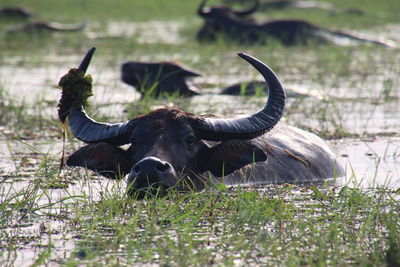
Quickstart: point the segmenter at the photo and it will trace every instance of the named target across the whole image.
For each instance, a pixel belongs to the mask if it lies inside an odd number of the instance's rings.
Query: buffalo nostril
[[[157,170],[161,172],[164,172],[170,169],[170,167],[167,163],[159,162],[158,162],[155,167],[156,167]]]
[[[134,168],[135,173],[137,173],[137,174],[141,171],[141,167],[138,165],[137,164]]]

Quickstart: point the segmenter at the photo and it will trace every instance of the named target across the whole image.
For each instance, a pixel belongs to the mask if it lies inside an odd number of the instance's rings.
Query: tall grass
[[[382,265],[393,266],[399,263],[399,213],[398,192],[387,189],[362,190],[355,188],[326,188],[287,186],[274,186],[259,188],[238,187],[234,190],[221,186],[199,193],[182,194],[173,192],[164,198],[148,198],[145,202],[127,198],[119,182],[108,188],[104,188],[100,195],[87,192],[80,196],[69,193],[70,197],[66,197],[56,201],[49,199],[39,206],[35,203],[49,193],[46,184],[35,184],[9,196],[0,209],[7,214],[2,221],[3,227],[13,221],[15,226],[24,229],[24,222],[39,224],[44,221],[43,234],[55,239],[59,234],[50,232],[51,225],[45,221],[56,218],[64,224],[64,231],[75,233],[73,252],[67,257],[55,257],[53,245],[49,243],[43,247],[37,261],[43,264],[61,263],[70,266],[81,264],[90,265],[172,264],[181,265],[239,265],[260,264],[292,266],[305,265]],[[3,258],[17,249],[21,236],[9,236],[9,230],[2,233],[2,240],[8,249],[3,251]],[[38,243],[44,237],[37,236]]]

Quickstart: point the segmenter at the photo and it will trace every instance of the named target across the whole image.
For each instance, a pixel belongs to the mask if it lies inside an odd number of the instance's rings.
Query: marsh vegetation
[[[0,18],[0,262],[2,266],[43,265],[89,266],[128,265],[248,265],[252,264],[286,266],[398,266],[400,262],[400,91],[400,60],[398,49],[370,46],[350,46],[316,45],[284,47],[277,42],[264,46],[240,46],[221,39],[211,44],[199,44],[194,37],[202,22],[196,15],[197,1],[127,1],[83,1],[73,0],[47,1],[2,0],[2,5],[23,5],[33,9],[42,19],[72,24],[87,19],[88,25],[83,31],[67,33],[33,33],[3,34],[8,28],[20,25],[23,21]],[[257,111],[265,101],[264,97],[212,95],[226,85],[259,78],[258,73],[249,66],[244,66],[235,54],[240,51],[256,56],[274,69],[285,86],[309,97],[289,98],[283,120],[287,123],[315,133],[329,141],[346,169],[346,177],[318,185],[248,185],[229,187],[218,183],[203,192],[182,194],[173,191],[166,197],[137,201],[126,196],[126,180],[108,180],[84,169],[60,168],[62,149],[68,154],[82,145],[70,133],[63,147],[62,135],[63,125],[58,121],[56,106],[61,92],[56,86],[61,76],[77,64],[90,46],[97,46],[96,63],[91,65],[89,71],[94,80],[90,111],[96,119],[106,121],[122,121],[163,106],[180,108],[189,112],[239,116]],[[373,0],[356,1],[330,0],[336,7],[361,9],[365,14],[330,14],[324,11],[291,9],[257,14],[260,19],[290,17],[309,20],[321,26],[363,34],[370,37],[386,39],[398,44],[400,1],[394,0],[377,2]],[[156,61],[175,60],[204,74],[194,79],[202,86],[204,94],[190,98],[169,97],[158,99],[143,97],[120,81],[120,64],[128,60]]]

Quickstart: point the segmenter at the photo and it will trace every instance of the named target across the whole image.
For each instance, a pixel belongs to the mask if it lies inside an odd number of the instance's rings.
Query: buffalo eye
[[[131,144],[134,148],[137,144],[137,139],[135,138],[131,138],[130,141]]]
[[[197,138],[194,136],[189,136],[184,139],[186,140],[184,140],[187,147],[192,148],[197,142]]]

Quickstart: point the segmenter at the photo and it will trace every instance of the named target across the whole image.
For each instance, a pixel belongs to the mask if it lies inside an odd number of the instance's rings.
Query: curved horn
[[[47,29],[55,31],[78,31],[84,29],[87,25],[88,24],[86,18],[84,21],[78,24],[62,24],[55,22],[50,22],[44,21],[46,22],[41,22]]]
[[[68,115],[67,114],[69,127],[72,133],[80,140],[86,143],[94,143],[103,142],[118,146],[130,143],[129,135],[131,128],[132,123],[129,121],[122,123],[101,123],[94,120],[87,115],[83,107],[71,109]]]
[[[88,116],[85,111],[84,106],[76,106],[70,101],[63,100],[64,96],[68,95],[66,88],[63,88],[62,97],[59,103],[59,114],[62,109],[67,114],[61,114],[60,118],[63,122],[62,117],[66,117],[68,119],[69,127],[75,136],[82,141],[88,143],[105,142],[117,146],[129,143],[129,134],[133,120],[123,123],[118,123],[110,124],[97,122]],[[87,53],[81,62],[78,68],[79,73],[71,71],[66,75],[81,75],[85,73],[89,65],[96,48],[92,47]]]
[[[259,0],[255,0],[253,6],[245,10],[239,11],[233,11],[234,14],[238,16],[245,16],[249,15],[253,13],[258,9],[260,4]]]
[[[279,121],[283,113],[285,102],[285,92],[279,80],[275,74],[267,65],[253,57],[243,53],[239,53],[238,55],[248,62],[260,72],[268,84],[269,90],[269,96],[267,102],[262,110],[246,118],[234,119],[224,119],[208,118],[194,119],[193,126],[200,139],[215,141],[220,141],[232,139],[251,139],[261,135],[267,131],[273,128],[275,124]]]
[[[82,60],[78,68],[78,70],[83,71],[81,72],[86,73],[88,67],[90,63],[94,53],[96,49],[97,48],[93,47],[91,48],[90,48]]]
[[[197,10],[197,14],[202,17],[207,17],[209,14],[209,12],[205,11],[204,8],[207,0],[202,0]]]

